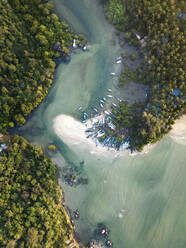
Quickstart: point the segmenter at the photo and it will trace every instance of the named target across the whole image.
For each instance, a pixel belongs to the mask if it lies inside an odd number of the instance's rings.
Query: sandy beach
[[[169,134],[169,136],[177,142],[182,144],[186,144],[186,115],[185,115],[180,118],[181,119],[176,120],[175,124],[174,124],[172,129]]]

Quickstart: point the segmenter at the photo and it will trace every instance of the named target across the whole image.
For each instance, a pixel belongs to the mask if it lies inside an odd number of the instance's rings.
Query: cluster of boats
[[[130,143],[130,136],[125,137],[125,136],[120,139],[115,135],[113,133],[115,132],[108,132],[110,131],[114,131],[116,128],[116,126],[114,122],[114,118],[116,117],[112,112],[108,114],[110,115],[104,115],[101,119],[96,121],[97,122],[92,122],[92,126],[86,129],[87,136],[85,137],[88,138],[92,138],[97,146],[99,145],[99,142],[103,147],[107,147],[108,150],[112,149],[111,148],[116,150],[119,151],[120,149],[123,150],[129,147]]]
[[[88,138],[92,138],[98,147],[99,143],[104,147],[105,147],[109,150],[112,148],[116,150],[120,150],[121,149],[123,150],[129,147],[130,143],[130,136],[123,135],[118,137],[118,133],[117,135],[113,134],[116,132],[108,132],[110,131],[114,131],[116,128],[116,122],[117,116],[113,113],[113,109],[115,109],[119,114],[119,108],[116,107],[123,101],[118,97],[113,95],[112,94],[112,90],[111,88],[107,88],[108,94],[104,97],[98,100],[101,111],[100,111],[95,107],[91,106],[91,113],[89,113],[83,112],[83,108],[81,105],[77,110],[77,111],[82,112],[82,121],[87,127],[87,121],[89,118],[91,125],[86,131],[87,135],[86,137]],[[111,111],[105,109],[105,105],[108,100],[109,102],[109,99],[113,101],[110,103],[110,107]],[[122,62],[122,57],[120,56],[118,57],[117,57],[114,63],[118,64]],[[111,72],[111,75],[115,76],[115,72]],[[98,117],[98,116],[102,117],[95,120],[94,117]]]
[[[110,232],[108,228],[107,228],[105,224],[101,223],[98,223],[97,227],[94,232],[94,239],[91,240],[88,245],[89,248],[112,248],[113,246],[112,241],[108,239],[109,233]]]
[[[79,43],[78,45],[75,39],[73,39],[73,44],[72,45],[73,49],[75,49],[79,47]],[[85,44],[83,47],[82,45],[82,50],[85,51],[87,50],[87,46]]]

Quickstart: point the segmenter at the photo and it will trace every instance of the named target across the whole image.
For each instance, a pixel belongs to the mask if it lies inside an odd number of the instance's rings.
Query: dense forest
[[[12,137],[6,136],[5,135],[0,137],[0,143],[5,143],[8,148],[3,150],[0,154],[0,217],[0,248],[21,248],[25,247],[30,248],[37,248],[41,247],[50,248],[63,248],[68,247],[66,243],[68,240],[72,238],[72,228],[62,204],[62,192],[59,186],[56,182],[56,170],[54,165],[43,153],[40,147],[35,147],[28,142],[22,137],[16,135]]]
[[[29,115],[32,110],[37,107],[47,94],[53,80],[53,74],[56,65],[55,60],[61,56],[65,57],[68,55],[72,46],[73,38],[77,38],[77,44],[85,42],[84,37],[75,35],[70,29],[66,23],[60,21],[59,19],[53,11],[53,6],[51,2],[39,0],[4,0],[0,2],[0,78],[0,132],[6,131],[8,128],[12,128],[17,124],[21,125],[25,123],[25,116]]]
[[[145,103],[136,105],[131,107],[132,111],[129,115],[126,115],[124,110],[124,117],[122,111],[115,111],[116,116],[115,123],[120,129],[122,125],[120,119],[127,119],[124,121],[131,124],[128,126],[122,126],[129,129],[130,137],[130,144],[132,149],[141,150],[145,144],[152,143],[162,138],[163,135],[169,132],[175,120],[181,116],[185,111],[186,88],[185,81],[185,68],[186,46],[185,42],[186,22],[186,9],[185,2],[180,0],[103,0],[105,13],[108,21],[116,26],[118,34],[123,35],[123,39],[135,46],[139,49],[144,59],[144,63],[142,68],[136,72],[130,72],[125,68],[121,78],[120,85],[126,83],[130,76],[149,86],[149,89]],[[127,108],[126,103],[121,104]]]
[[[17,125],[21,125],[25,123],[25,116],[29,115],[32,110],[37,107],[47,94],[53,80],[53,73],[55,69],[57,60],[67,60],[72,47],[73,39],[76,39],[77,44],[83,46],[86,41],[83,36],[74,34],[67,24],[61,22],[53,11],[53,6],[51,2],[39,0],[2,0],[0,3],[0,113],[0,247],[3,248],[48,248],[63,248],[71,246],[76,247],[80,247],[74,240],[72,227],[62,202],[62,191],[56,181],[56,170],[54,165],[43,153],[41,148],[33,146],[23,138],[15,135],[11,137],[7,134],[7,130]]]

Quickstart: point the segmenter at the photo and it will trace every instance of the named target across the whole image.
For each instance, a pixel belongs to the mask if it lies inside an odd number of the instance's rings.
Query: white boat
[[[110,92],[112,92],[112,89],[108,88],[107,90]]]
[[[73,43],[73,48],[74,48],[78,47],[76,45],[76,40],[74,38]]]
[[[119,55],[116,59],[116,61],[121,60],[123,58],[120,56]]]
[[[104,111],[105,114],[109,115],[109,112],[108,111]]]
[[[82,51],[84,51],[88,50],[87,49],[86,45],[85,47],[84,45],[82,49],[84,50]]]
[[[105,135],[105,133],[101,133],[100,135],[99,133],[97,137],[99,138]]]
[[[103,105],[104,103],[104,102],[101,98],[100,101]]]
[[[122,60],[117,60],[116,62],[117,64],[121,64],[122,62]]]
[[[114,96],[110,95],[106,95],[110,98],[112,98]]]
[[[103,108],[103,104],[101,103],[100,102],[100,107]]]
[[[82,110],[82,109],[81,105],[78,109],[78,111]]]
[[[115,107],[118,106],[114,103],[111,104]]]
[[[116,75],[116,73],[114,72],[109,73],[112,75]]]
[[[122,101],[119,97],[115,96],[116,100],[118,100],[119,102],[123,102]]]
[[[95,107],[94,110],[95,112],[99,112],[98,111]]]

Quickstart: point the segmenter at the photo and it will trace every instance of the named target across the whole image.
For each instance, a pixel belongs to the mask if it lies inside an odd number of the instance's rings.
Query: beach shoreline
[[[176,120],[174,125],[173,125],[172,129],[169,133],[168,135],[172,138],[175,142],[183,144],[186,144],[186,115],[184,115],[180,117],[181,118]]]
[[[70,116],[62,114],[57,116],[56,116],[53,122],[53,127],[54,131],[58,137],[62,139],[64,143],[75,148],[76,148],[81,145],[84,149],[88,149],[91,154],[94,154],[106,156],[111,155],[115,157],[117,156],[121,156],[127,153],[127,154],[132,155],[142,154],[146,154],[153,149],[156,145],[157,144],[149,144],[145,146],[142,152],[140,152],[130,153],[130,151],[126,149],[123,151],[116,151],[116,150],[112,148],[108,151],[107,147],[103,147],[99,142],[98,147],[92,138],[87,138],[86,129],[92,126],[92,122],[95,122],[103,118],[103,115],[102,115],[95,117],[91,120],[89,119],[86,123],[82,123],[74,118]],[[176,121],[168,135],[169,136],[175,141],[180,143],[180,139],[182,144],[186,139],[186,116],[182,116],[180,119],[176,120]]]

